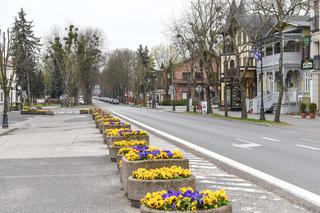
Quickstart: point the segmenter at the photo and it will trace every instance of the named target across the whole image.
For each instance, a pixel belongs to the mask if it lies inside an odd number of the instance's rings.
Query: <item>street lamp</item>
[[[18,94],[17,99],[16,103],[17,101],[16,105],[19,101],[19,104],[17,109],[18,111],[20,107],[22,110],[22,101],[20,100],[22,100],[20,96],[21,96],[21,93],[22,89],[20,85],[17,85],[16,87],[17,89],[17,94],[18,92],[17,96]]]
[[[260,120],[266,120],[265,116],[264,107],[264,102],[263,85],[263,53],[262,42],[262,38],[260,38],[260,43],[259,52],[257,52],[255,53],[255,57],[259,62],[260,60],[260,77],[259,75],[260,81],[260,96],[261,100],[260,111]]]

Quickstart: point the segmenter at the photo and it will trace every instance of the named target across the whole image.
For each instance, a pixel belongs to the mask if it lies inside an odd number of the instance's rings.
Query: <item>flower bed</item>
[[[196,184],[195,177],[191,173],[190,169],[184,169],[180,167],[176,166],[166,167],[154,169],[150,169],[148,170],[144,168],[140,168],[132,173],[132,176],[129,177],[127,183],[128,197],[131,201],[133,206],[140,207],[140,201],[147,193],[154,192],[162,190],[178,190],[183,187],[191,187],[194,191],[196,188]]]
[[[79,112],[81,114],[89,114],[89,109],[80,109]]]
[[[20,114],[33,115],[54,115],[54,112],[50,110],[34,109],[28,109],[26,110],[22,110],[21,109]]]
[[[135,130],[125,129],[121,128],[123,129],[108,129],[103,133],[105,133],[104,136],[105,141],[109,149],[111,145],[112,146],[115,141],[128,140],[144,140],[148,142],[149,144],[149,137],[146,131],[140,130]]]
[[[131,148],[129,152],[121,159],[122,163],[122,166],[120,170],[121,179],[124,189],[125,193],[127,193],[127,182],[128,178],[132,175],[132,172],[140,168],[151,169],[166,167],[175,166],[179,166],[185,169],[189,169],[189,159],[184,159],[182,153],[178,151],[161,150],[155,147],[134,147],[136,148]]]
[[[142,205],[141,210],[142,213],[160,213],[166,211],[175,212],[175,213],[183,211],[186,212],[192,212],[215,213],[232,213],[232,207],[230,202],[224,190],[223,189],[215,191],[209,190],[200,191],[202,192],[195,191],[190,187],[186,188],[182,188],[176,191],[174,190],[165,190],[149,193],[147,193],[143,199],[140,200]]]
[[[122,148],[124,147],[137,146],[144,146],[148,145],[149,142],[144,140],[123,140],[121,141],[115,141],[112,146],[109,147],[109,153],[110,159],[112,162],[116,162],[117,158],[118,151]]]
[[[122,128],[127,129],[131,129],[131,125],[128,122],[120,121],[120,118],[119,120],[115,120],[119,118],[114,118],[114,120],[109,119],[111,120],[101,122],[100,127],[100,132],[104,134],[104,132],[108,129],[120,129]]]

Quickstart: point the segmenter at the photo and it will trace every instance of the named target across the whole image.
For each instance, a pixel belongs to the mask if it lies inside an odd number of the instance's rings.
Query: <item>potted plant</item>
[[[178,166],[172,166],[170,167],[166,167],[151,169],[140,168],[133,172],[131,177],[130,175],[127,182],[128,194],[128,198],[131,202],[134,207],[140,207],[140,200],[148,193],[164,190],[178,190],[184,187],[191,187],[194,191],[196,188],[196,182],[195,178],[191,173],[190,169],[184,169]]]
[[[301,104],[300,102],[300,110],[301,118],[306,118],[307,113],[306,112],[307,105],[306,104],[302,102]]]
[[[174,190],[164,190],[151,193],[147,193],[143,199],[141,199],[141,213],[162,213],[166,211],[173,213],[183,212],[192,213],[232,213],[232,205],[223,189],[215,191],[209,190],[204,190],[200,192],[194,190],[190,187],[185,187],[187,188],[182,188],[176,191]]]
[[[104,133],[104,139],[109,149],[111,145],[112,146],[115,141],[128,140],[144,140],[148,142],[149,142],[149,136],[147,132],[143,130],[133,130],[126,128],[121,128],[119,129],[106,129]]]
[[[309,107],[309,113],[310,119],[315,119],[315,113],[317,109],[317,105],[314,103],[310,103],[308,109]]]
[[[137,147],[133,147],[121,158],[122,164],[120,171],[120,175],[121,175],[120,179],[123,185],[125,193],[127,193],[127,182],[128,178],[132,175],[132,172],[140,168],[151,169],[174,166],[179,166],[185,169],[189,169],[189,160],[185,158],[181,152],[177,150],[172,151],[160,149],[156,147],[146,146],[142,147],[137,145]]]

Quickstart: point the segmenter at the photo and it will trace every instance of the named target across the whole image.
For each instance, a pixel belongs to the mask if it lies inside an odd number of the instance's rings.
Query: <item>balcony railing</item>
[[[297,64],[299,67],[301,64],[301,62],[302,58],[301,53],[297,52],[285,52],[283,56],[283,60],[284,64]],[[265,67],[269,66],[278,65],[279,63],[280,54],[276,54],[272,55],[263,57],[263,66]],[[257,65],[257,67],[261,67],[260,62],[258,62]]]

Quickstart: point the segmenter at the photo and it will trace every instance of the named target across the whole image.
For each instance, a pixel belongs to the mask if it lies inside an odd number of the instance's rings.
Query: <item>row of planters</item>
[[[54,115],[54,112],[51,110],[42,109],[42,107],[24,107],[20,112],[20,114],[27,115]]]
[[[210,190],[196,191],[196,179],[192,174],[189,168],[189,160],[183,157],[182,151],[162,149],[154,146],[150,146],[149,136],[147,132],[143,130],[132,130],[130,124],[112,116],[111,114],[99,108],[92,108],[92,117],[96,123],[96,127],[99,128],[109,149],[110,160],[117,163],[120,180],[125,194],[131,202],[134,207],[140,207],[142,213],[160,213],[165,211],[176,212],[183,212],[224,213],[232,213],[232,207],[227,195],[223,189],[215,191]]]
[[[308,115],[310,118],[311,119],[315,119],[316,115],[317,105],[315,103],[311,103],[307,105],[308,104],[302,103],[300,103],[300,110],[301,118],[306,118]]]

